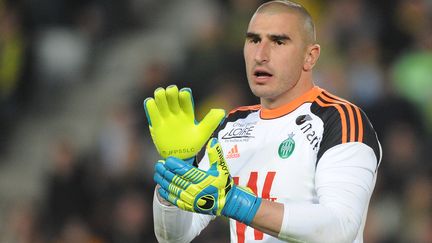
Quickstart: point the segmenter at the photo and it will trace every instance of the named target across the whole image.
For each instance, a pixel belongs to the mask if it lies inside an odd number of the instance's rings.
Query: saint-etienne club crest
[[[293,152],[295,148],[295,142],[293,138],[294,137],[294,133],[292,133],[288,135],[288,138],[283,141],[279,146],[278,152],[279,156],[283,159],[290,157]]]

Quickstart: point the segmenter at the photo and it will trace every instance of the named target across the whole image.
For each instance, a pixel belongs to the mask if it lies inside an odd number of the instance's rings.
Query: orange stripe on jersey
[[[234,109],[229,112],[229,114],[236,113],[234,112],[241,111],[257,110],[259,110],[261,107],[261,105],[252,105],[250,106],[242,106]]]
[[[354,106],[354,107],[356,111],[358,123],[359,129],[358,127],[359,133],[358,138],[358,142],[363,142],[363,123],[361,114],[360,109],[356,106]]]
[[[357,106],[346,100],[336,96],[327,92],[323,92],[323,93],[337,102],[345,105],[350,112],[350,121],[352,115],[352,123],[350,123],[350,131],[351,129],[350,136],[350,142],[356,142],[354,141],[363,142],[363,123],[361,114],[360,110]],[[357,118],[358,119],[354,120],[354,115],[352,111],[351,113],[351,109],[354,110]],[[355,132],[356,128],[358,131],[358,136],[356,140],[355,136]]]
[[[338,111],[340,115],[341,120],[342,134],[342,143],[346,143],[347,141],[347,128],[346,117],[345,113],[342,108],[339,104],[332,103],[328,104],[324,103],[319,99],[316,99],[317,104],[323,107],[335,107]],[[321,97],[320,95],[319,97]]]
[[[349,105],[347,103],[330,97],[327,92],[324,92],[325,95],[323,95],[320,97],[329,102],[332,102],[345,106],[348,112],[349,122],[350,120],[350,127],[349,125],[350,131],[350,137],[349,141],[352,142],[356,141],[355,140],[355,124],[353,111]]]

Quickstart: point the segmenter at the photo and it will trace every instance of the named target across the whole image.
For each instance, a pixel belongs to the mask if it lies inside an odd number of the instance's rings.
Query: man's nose
[[[258,46],[256,50],[255,57],[255,61],[257,64],[261,64],[266,63],[270,60],[270,54],[269,56],[270,49],[268,43],[262,42],[258,45]]]

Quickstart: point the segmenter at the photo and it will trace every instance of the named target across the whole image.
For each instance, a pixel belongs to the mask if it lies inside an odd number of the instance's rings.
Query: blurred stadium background
[[[77,242],[110,242],[117,243],[154,242],[151,207],[154,184],[152,180],[153,163],[158,158],[150,139],[142,103],[157,87],[171,84],[192,87],[200,117],[209,107],[221,107],[229,110],[237,106],[257,103],[257,99],[251,96],[244,73],[242,50],[244,36],[250,16],[262,1],[254,0],[34,0],[0,0],[0,243]],[[317,24],[322,53],[315,75],[316,84],[360,105],[368,114],[378,133],[384,152],[377,183],[370,207],[364,242],[432,242],[432,179],[431,175],[432,121],[432,0],[330,0],[326,1],[300,0],[311,12]],[[229,242],[229,235],[226,219],[217,219],[193,242]]]

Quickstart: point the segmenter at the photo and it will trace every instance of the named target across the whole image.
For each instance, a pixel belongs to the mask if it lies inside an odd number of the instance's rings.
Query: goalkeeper
[[[154,180],[157,184],[153,204],[155,233],[160,242],[191,242],[217,215],[230,218],[230,242],[363,242],[363,234],[369,201],[373,191],[381,155],[380,145],[375,132],[366,115],[356,106],[314,85],[312,77],[312,70],[320,54],[320,46],[316,43],[314,25],[309,14],[301,5],[288,1],[271,1],[260,6],[252,17],[247,30],[244,51],[247,77],[252,93],[260,98],[260,105],[241,107],[232,111],[225,117],[224,111],[215,109],[210,111],[201,122],[195,121],[192,95],[189,89],[178,90],[176,86],[156,89],[154,98],[145,99],[144,105],[153,141],[162,159],[155,164]],[[202,157],[198,151],[205,150]]]

